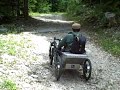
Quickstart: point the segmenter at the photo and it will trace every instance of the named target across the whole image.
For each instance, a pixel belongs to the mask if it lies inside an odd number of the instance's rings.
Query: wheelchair
[[[81,54],[74,54],[69,52],[65,52],[58,50],[58,45],[60,41],[60,39],[58,39],[55,37],[54,36],[54,41],[50,43],[49,52],[50,64],[53,68],[54,66],[55,76],[57,81],[59,80],[64,70],[70,69],[74,70],[78,70],[78,72],[80,68],[81,69],[80,67],[82,67],[82,70],[83,76],[86,81],[89,80],[89,79],[91,76],[92,67],[91,62],[88,57],[87,53]]]

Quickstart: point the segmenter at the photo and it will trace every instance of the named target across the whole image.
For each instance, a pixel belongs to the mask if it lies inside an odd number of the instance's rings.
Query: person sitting
[[[85,53],[85,49],[86,39],[80,32],[81,28],[81,25],[79,23],[75,23],[73,24],[72,25],[72,32],[69,32],[60,42],[58,46],[58,50],[61,50],[65,52],[70,52],[76,54],[81,54]]]

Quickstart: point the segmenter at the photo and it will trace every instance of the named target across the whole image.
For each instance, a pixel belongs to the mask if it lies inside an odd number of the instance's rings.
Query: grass
[[[3,90],[18,90],[18,89],[15,83],[10,80],[4,80],[0,85],[0,89]]]
[[[71,20],[79,22],[78,20],[81,18],[78,16],[73,16],[67,13],[64,13],[63,16],[66,20]]]
[[[93,33],[97,33],[97,37],[96,35],[97,38],[96,39],[98,44],[105,50],[115,56],[120,57],[119,54],[120,56],[120,33],[117,29],[116,31],[115,28],[107,29],[98,28],[100,29],[95,29]]]
[[[15,47],[17,43],[18,42],[15,42],[11,40],[4,40],[0,39],[0,49],[2,52],[3,53],[7,53],[14,56],[16,53]]]
[[[0,55],[3,55],[14,56],[19,59],[28,60],[36,60],[39,58],[35,55],[31,55],[31,51],[35,48],[34,43],[32,43],[31,39],[31,35],[26,34],[22,33],[20,34],[14,34],[0,35]],[[11,62],[13,63],[6,63],[6,65],[11,66],[15,64],[15,62]],[[3,63],[3,61],[0,57],[0,63]]]
[[[16,55],[18,50],[17,51],[17,47],[19,47],[23,48],[24,47],[24,43],[23,42],[25,41],[20,40],[20,38],[15,37],[18,35],[14,35],[10,34],[9,35],[5,35],[5,38],[4,36],[0,38],[0,47],[1,53],[6,53],[10,55],[15,56]],[[17,39],[19,40],[16,40]]]
[[[9,55],[10,55],[14,56],[20,54],[18,53],[22,52],[22,50],[24,50],[26,48],[31,48],[32,47],[31,44],[27,44],[31,42],[31,40],[25,36],[21,33],[22,34],[17,35],[13,34],[3,35],[1,35],[0,40],[0,53],[4,54],[5,53]]]
[[[40,16],[40,13],[36,12],[37,13],[31,12],[28,14],[31,16]]]

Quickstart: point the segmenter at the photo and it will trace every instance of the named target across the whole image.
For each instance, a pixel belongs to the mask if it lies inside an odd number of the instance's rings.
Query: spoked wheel
[[[86,59],[83,65],[83,75],[86,80],[90,80],[89,79],[91,76],[92,67],[91,62],[89,59]]]
[[[57,82],[60,78],[61,76],[61,67],[58,63],[55,67],[55,75]]]
[[[51,66],[53,62],[54,52],[54,46],[51,45],[49,49],[49,56],[50,60],[50,64]]]
[[[57,55],[55,62],[55,75],[57,82],[59,80],[62,74],[62,64],[61,60],[58,60],[58,56]]]

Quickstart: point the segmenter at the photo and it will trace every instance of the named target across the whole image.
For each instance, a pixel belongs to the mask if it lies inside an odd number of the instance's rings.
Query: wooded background
[[[28,17],[28,13],[31,12],[47,13],[50,12],[66,12],[70,14],[71,15],[79,15],[85,13],[87,15],[89,14],[95,17],[99,16],[101,18],[104,13],[107,12],[111,12],[115,13],[119,18],[120,14],[120,0],[0,0],[0,16],[9,16],[16,17],[14,16],[21,17],[27,18]]]

